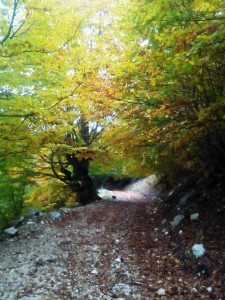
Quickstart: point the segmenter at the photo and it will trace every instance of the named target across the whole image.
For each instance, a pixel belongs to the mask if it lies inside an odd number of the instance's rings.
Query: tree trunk
[[[89,165],[91,161],[92,160],[86,159],[79,159],[74,156],[70,156],[70,157],[66,159],[69,161],[72,166],[71,179],[70,187],[76,192],[78,196],[78,200],[81,205],[85,205],[90,202],[93,201],[96,195],[96,192],[94,188],[93,181],[89,175]]]

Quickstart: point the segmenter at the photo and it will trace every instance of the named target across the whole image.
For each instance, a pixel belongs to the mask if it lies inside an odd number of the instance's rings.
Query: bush
[[[26,205],[31,205],[37,207],[42,210],[45,210],[58,209],[62,207],[73,207],[78,205],[77,197],[76,193],[71,190],[68,186],[62,183],[56,181],[52,181],[47,183],[40,185],[33,190],[28,196],[28,198],[26,201]]]
[[[26,172],[22,174],[9,172],[6,168],[0,168],[0,188],[1,192],[0,207],[0,230],[4,228],[8,223],[19,216],[23,208],[25,199],[26,186],[34,183],[28,179]]]

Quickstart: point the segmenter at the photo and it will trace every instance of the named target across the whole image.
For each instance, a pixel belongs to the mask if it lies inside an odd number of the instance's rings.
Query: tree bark
[[[64,172],[65,176],[67,176],[70,182],[69,184],[73,190],[77,193],[78,197],[78,200],[81,205],[85,205],[90,202],[93,201],[96,195],[96,191],[95,191],[92,178],[89,175],[89,167],[91,160],[82,158],[83,159],[79,159],[74,155],[67,155],[66,158],[68,162],[72,167],[72,172],[70,172],[66,169]]]

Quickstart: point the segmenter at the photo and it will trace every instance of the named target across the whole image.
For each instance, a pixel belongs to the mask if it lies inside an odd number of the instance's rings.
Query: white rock
[[[115,259],[115,263],[121,263],[122,262],[120,257],[119,257]]]
[[[210,294],[212,291],[212,287],[207,287],[206,289]]]
[[[112,192],[106,189],[102,188],[98,189],[98,196],[104,200],[108,201],[111,200],[112,200],[112,196],[113,196]]]
[[[61,217],[61,213],[57,211],[51,211],[49,214],[52,219],[55,220],[59,220]]]
[[[193,254],[198,258],[198,257],[202,257],[204,255],[205,251],[203,244],[195,244],[194,246],[193,244],[192,250]]]
[[[118,239],[116,239],[115,242],[116,245],[119,245],[120,244],[120,240]]]
[[[197,289],[196,288],[192,288],[191,291],[191,293],[195,294],[198,293]]]
[[[12,227],[5,229],[4,232],[5,233],[9,235],[10,236],[15,236],[18,232],[18,231],[15,227]]]
[[[174,227],[180,224],[180,222],[186,217],[183,215],[179,215],[175,216],[173,221],[171,223],[172,226]]]
[[[166,292],[165,289],[161,288],[157,291],[158,296],[165,296]]]
[[[192,221],[200,219],[199,218],[199,213],[195,213],[191,215],[190,216],[190,220]]]
[[[95,269],[94,268],[91,272],[91,274],[96,275],[98,275],[98,271]]]

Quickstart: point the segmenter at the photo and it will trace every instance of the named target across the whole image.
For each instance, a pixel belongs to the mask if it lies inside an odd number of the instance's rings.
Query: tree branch
[[[7,39],[11,38],[11,35],[13,31],[14,23],[16,15],[17,7],[20,0],[14,0],[13,7],[13,12],[10,24],[8,30],[8,31],[5,36],[0,43],[2,46],[6,41]]]
[[[57,52],[63,49],[73,40],[77,33],[80,27],[81,23],[82,22],[80,22],[77,27],[74,33],[69,39],[56,49],[48,50],[41,49],[33,50],[27,50],[21,51],[21,54],[26,53],[36,53],[49,54]]]
[[[12,156],[20,154],[22,154],[26,153],[27,149],[24,148],[22,151],[15,151],[2,154],[0,154],[0,157],[3,158],[8,156]],[[0,160],[2,161],[5,159]]]
[[[77,89],[78,88],[82,85],[83,82],[80,82],[73,90],[71,93],[63,97],[60,97],[58,101],[50,107],[46,109],[49,110],[53,108],[58,105],[58,104],[64,100],[69,98],[69,97],[73,96],[73,95]]]
[[[89,145],[91,145],[96,139],[96,138],[102,134],[104,130],[104,128],[100,128],[102,129],[98,131],[97,132],[98,126],[97,124],[93,130],[92,130],[90,134],[90,138]]]
[[[17,114],[0,114],[0,118],[3,117],[20,118],[28,118],[32,116],[34,116],[37,114],[33,112],[31,112],[31,113],[23,115]]]
[[[18,35],[16,35],[23,26],[25,24],[27,17],[28,19],[29,13],[28,11],[25,18],[26,19],[24,19],[15,31],[14,31],[12,36],[11,37],[11,38],[20,36],[21,35],[25,33],[32,27],[34,23],[33,23],[25,30],[17,36]]]
[[[61,176],[59,175],[55,168],[53,159],[54,155],[53,150],[52,152],[49,160],[46,160],[42,155],[41,157],[44,161],[50,164],[52,171],[55,177],[56,178],[61,181],[65,183],[67,183],[65,179]]]

